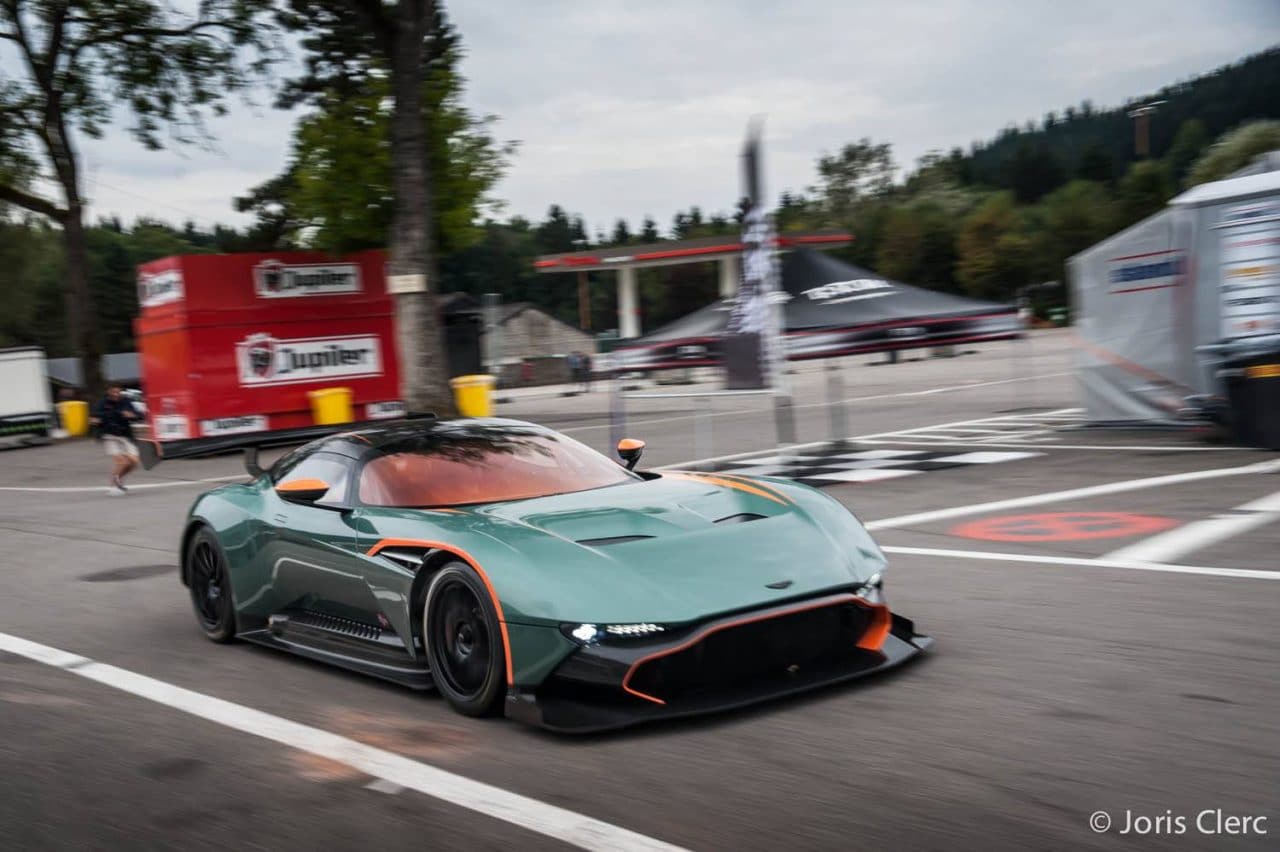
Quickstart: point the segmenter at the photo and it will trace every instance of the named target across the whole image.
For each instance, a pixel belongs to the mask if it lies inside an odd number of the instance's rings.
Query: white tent
[[[1198,186],[1172,199],[1165,210],[1072,257],[1069,264],[1078,342],[1076,375],[1089,420],[1095,423],[1175,423],[1197,399],[1225,396],[1216,369],[1225,360],[1280,348],[1280,169],[1279,151],[1258,160],[1240,176]]]

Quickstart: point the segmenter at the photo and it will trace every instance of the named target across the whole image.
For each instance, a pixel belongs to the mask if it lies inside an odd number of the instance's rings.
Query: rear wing
[[[142,439],[137,441],[141,463],[144,469],[150,470],[164,461],[185,458],[195,458],[243,450],[246,470],[255,477],[263,472],[256,462],[259,450],[300,445],[323,437],[375,427],[381,427],[435,420],[435,413],[414,413],[404,418],[360,421],[329,425],[322,425],[191,439],[171,440]]]

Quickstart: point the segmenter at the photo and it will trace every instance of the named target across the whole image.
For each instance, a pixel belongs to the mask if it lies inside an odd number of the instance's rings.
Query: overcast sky
[[[990,138],[1002,128],[1090,98],[1099,107],[1112,106],[1280,42],[1280,3],[1275,0],[1123,0],[927,0],[794,0],[788,3],[718,0],[473,1],[448,4],[466,49],[467,104],[477,112],[499,114],[501,138],[520,140],[520,150],[497,194],[507,202],[506,212],[540,219],[551,202],[583,215],[594,232],[622,215],[635,225],[649,214],[667,231],[674,211],[698,204],[707,212],[731,209],[738,194],[738,153],[749,117],[766,116],[766,185],[770,195],[812,184],[815,157],[862,136],[892,143],[896,160],[904,166],[925,152]],[[282,170],[294,115],[236,104],[230,116],[213,124],[218,150],[145,151],[120,131],[83,144],[92,214],[246,224],[249,218],[232,210],[230,198]]]

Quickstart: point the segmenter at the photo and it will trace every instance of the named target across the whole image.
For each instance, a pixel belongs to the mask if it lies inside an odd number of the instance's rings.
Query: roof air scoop
[[[745,523],[765,519],[767,516],[754,513],[739,513],[715,520],[714,524],[734,524]]]
[[[597,547],[621,544],[639,540],[651,539],[655,537],[651,535],[624,535],[620,536],[605,537],[576,540],[578,544],[590,547]]]

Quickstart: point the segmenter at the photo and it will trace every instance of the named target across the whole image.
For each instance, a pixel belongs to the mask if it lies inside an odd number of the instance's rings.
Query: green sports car
[[[902,663],[930,646],[909,620],[890,612],[882,593],[885,557],[863,527],[841,504],[819,491],[787,480],[692,472],[634,470],[644,444],[627,440],[618,445],[625,467],[548,428],[507,419],[440,420],[428,418],[348,426],[288,452],[266,471],[257,467],[257,449],[302,434],[248,436],[155,444],[143,461],[244,447],[251,480],[207,491],[192,505],[181,540],[181,573],[201,628],[215,643],[244,639],[419,688],[435,687],[456,710],[469,716],[502,713],[552,729],[584,732],[727,708],[849,679]]]

